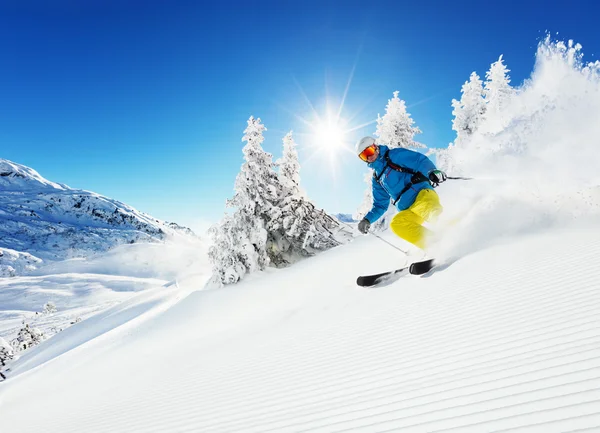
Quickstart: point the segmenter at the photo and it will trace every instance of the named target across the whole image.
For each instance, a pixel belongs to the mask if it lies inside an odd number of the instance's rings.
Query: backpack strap
[[[424,182],[428,181],[427,177],[421,173],[404,166],[401,166],[392,162],[389,156],[389,148],[384,155],[386,163],[383,169],[379,175],[374,174],[375,179],[381,186],[381,178],[388,166],[393,169],[400,172],[407,173],[412,175],[411,180],[401,191],[398,195],[393,202],[394,207],[400,199],[402,195],[410,189],[413,185]]]

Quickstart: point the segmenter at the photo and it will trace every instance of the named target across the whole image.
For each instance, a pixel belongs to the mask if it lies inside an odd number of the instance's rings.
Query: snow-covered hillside
[[[52,261],[76,257],[84,257],[94,253],[104,252],[120,244],[161,241],[170,236],[194,236],[190,230],[173,223],[165,223],[140,212],[122,203],[92,192],[73,189],[67,186],[46,180],[33,169],[0,158],[0,276],[18,275],[35,267],[41,263],[38,259]]]
[[[47,339],[77,322],[127,300],[141,291],[164,286],[176,285],[178,279],[187,278],[191,275],[203,275],[211,273],[207,253],[208,244],[190,236],[165,242],[126,244],[118,246],[104,253],[99,253],[86,257],[48,263],[37,269],[26,269],[28,275],[9,278],[0,278],[0,337],[10,343],[14,341],[25,324],[40,331]],[[56,312],[44,311],[47,304],[55,306]],[[16,256],[16,252],[5,250],[5,255]],[[31,259],[26,254],[22,254],[22,260]]]
[[[179,284],[148,290],[96,316],[75,325],[29,351],[8,371],[8,380],[0,384],[0,409],[3,431],[11,432],[269,432],[405,431],[410,432],[600,432],[600,270],[595,259],[600,253],[600,225],[527,236],[463,257],[446,268],[423,277],[406,277],[386,286],[369,289],[356,288],[355,277],[359,273],[380,271],[403,263],[404,258],[374,237],[364,237],[288,268],[250,277],[238,284],[221,290],[200,291],[207,275],[179,280]]]

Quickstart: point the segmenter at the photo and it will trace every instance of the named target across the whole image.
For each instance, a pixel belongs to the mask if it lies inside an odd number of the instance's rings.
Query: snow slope
[[[382,287],[366,290],[354,286],[356,275],[403,264],[401,255],[370,235],[285,269],[252,275],[240,283],[220,290],[201,291],[207,275],[186,277],[175,285],[147,290],[121,304],[73,326],[31,350],[11,367],[8,380],[0,384],[0,420],[3,432],[33,432],[334,432],[349,431],[372,432],[600,432],[600,265],[600,224],[512,237],[461,258],[443,270],[421,277],[409,276]]]
[[[80,321],[127,300],[140,292],[161,286],[176,284],[177,279],[210,272],[206,244],[191,238],[163,243],[145,243],[121,245],[103,254],[97,254],[89,257],[60,261],[29,271],[27,276],[0,279],[0,336],[9,341],[13,340],[24,322],[42,331],[46,337],[50,337]],[[57,309],[56,313],[46,314],[43,310],[46,303],[52,303]]]

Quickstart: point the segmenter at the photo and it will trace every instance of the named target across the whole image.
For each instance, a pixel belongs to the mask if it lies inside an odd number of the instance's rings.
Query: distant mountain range
[[[31,168],[0,158],[0,277],[22,274],[44,262],[86,256],[93,253],[104,252],[120,244],[144,242],[160,242],[171,236],[195,236],[191,230],[173,223],[158,220],[123,203],[89,191],[73,189],[66,185],[49,181]]]
[[[351,214],[338,213],[333,215],[339,220],[343,222],[349,223],[356,222],[356,220],[354,220]]]

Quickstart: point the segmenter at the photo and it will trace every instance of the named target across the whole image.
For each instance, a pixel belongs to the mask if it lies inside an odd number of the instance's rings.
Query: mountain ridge
[[[4,159],[0,159],[0,250],[12,250],[12,254],[3,254],[0,258],[0,275],[17,275],[42,262],[89,256],[89,254],[107,251],[121,244],[144,242],[162,242],[170,237],[183,236],[196,237],[192,230],[172,222],[161,221],[124,203],[90,191],[72,188],[64,184],[47,180],[32,168]],[[24,260],[25,255],[17,253],[26,253],[34,257],[27,257],[27,265],[17,263]]]

